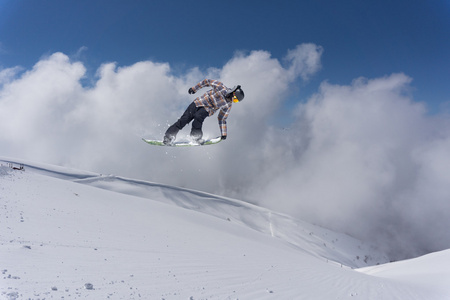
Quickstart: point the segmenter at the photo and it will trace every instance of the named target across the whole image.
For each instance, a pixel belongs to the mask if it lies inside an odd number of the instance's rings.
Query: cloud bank
[[[265,51],[235,54],[223,67],[203,71],[196,68],[175,75],[169,64],[144,61],[128,66],[106,63],[99,68],[91,86],[83,86],[87,68],[79,61],[74,61],[62,53],[55,53],[40,60],[32,69],[23,71],[19,67],[0,71],[0,155],[20,158],[143,179],[231,196],[251,201],[366,240],[374,240],[395,259],[412,256],[450,247],[449,220],[445,215],[449,209],[450,187],[450,129],[448,116],[429,116],[424,105],[413,101],[410,91],[411,78],[401,73],[374,79],[357,79],[349,85],[342,86],[324,82],[314,96],[296,106],[288,117],[294,120],[289,129],[281,129],[267,122],[289,98],[289,92],[299,80],[307,80],[321,68],[322,47],[312,44],[303,44],[288,52],[282,63]],[[185,148],[152,147],[140,141],[140,137],[161,138],[167,127],[177,119],[194,97],[187,93],[187,89],[206,77],[220,80],[229,86],[241,84],[247,96],[244,101],[233,106],[229,119],[229,139],[215,147]],[[204,131],[206,136],[217,136],[219,132],[216,115],[205,120]],[[180,132],[179,137],[190,133],[187,128]]]
[[[393,260],[448,248],[450,244],[449,222],[446,216],[450,208],[450,176],[448,170],[450,166],[450,133],[449,120],[443,116],[429,117],[423,104],[413,102],[409,92],[411,79],[403,74],[394,74],[390,76],[370,80],[357,79],[349,87],[323,83],[318,93],[306,103],[298,105],[295,115],[297,121],[288,132],[279,134],[276,144],[280,148],[273,178],[266,179],[265,188],[254,192],[262,204],[338,230],[346,232],[363,239],[375,237],[380,247],[389,252]],[[268,153],[277,151],[271,148]]]

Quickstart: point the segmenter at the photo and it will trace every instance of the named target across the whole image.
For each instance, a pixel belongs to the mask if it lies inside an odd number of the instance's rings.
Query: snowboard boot
[[[199,144],[203,144],[205,142],[202,138],[203,134],[202,130],[197,128],[192,128],[190,135],[191,140],[195,143]]]
[[[200,138],[194,140],[194,142],[200,145],[203,145],[205,142],[205,140],[200,137]]]
[[[198,134],[198,131],[197,133],[196,131],[197,134],[193,134],[192,131],[190,137],[191,139],[194,143],[202,145],[202,144],[206,141],[202,139],[202,133]]]
[[[174,142],[176,138],[175,136],[167,135],[165,135],[163,139],[163,144],[165,145],[169,145],[167,146],[173,145]]]

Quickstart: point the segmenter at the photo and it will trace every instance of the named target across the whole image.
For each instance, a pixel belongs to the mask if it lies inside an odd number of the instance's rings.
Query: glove
[[[191,94],[195,94],[195,91],[191,88],[189,88],[188,93]]]
[[[226,140],[227,136],[226,135],[222,135],[221,138],[221,140]]]

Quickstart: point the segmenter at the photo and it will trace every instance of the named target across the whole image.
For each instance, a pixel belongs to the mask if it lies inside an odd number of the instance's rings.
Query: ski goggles
[[[234,103],[238,103],[239,101],[239,100],[236,96],[234,92],[233,94],[232,100]]]

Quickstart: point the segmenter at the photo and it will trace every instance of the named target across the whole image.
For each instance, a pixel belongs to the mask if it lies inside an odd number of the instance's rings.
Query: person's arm
[[[226,87],[219,81],[211,79],[204,79],[204,80],[200,82],[196,85],[192,87],[189,90],[190,95],[192,90],[193,93],[195,93],[202,88],[205,87],[209,86],[215,88],[220,87],[224,87],[226,90]]]
[[[227,135],[227,123],[226,121],[228,117],[229,113],[231,109],[231,105],[229,105],[222,107],[219,111],[218,117],[218,121],[221,133],[222,139],[226,139]]]

